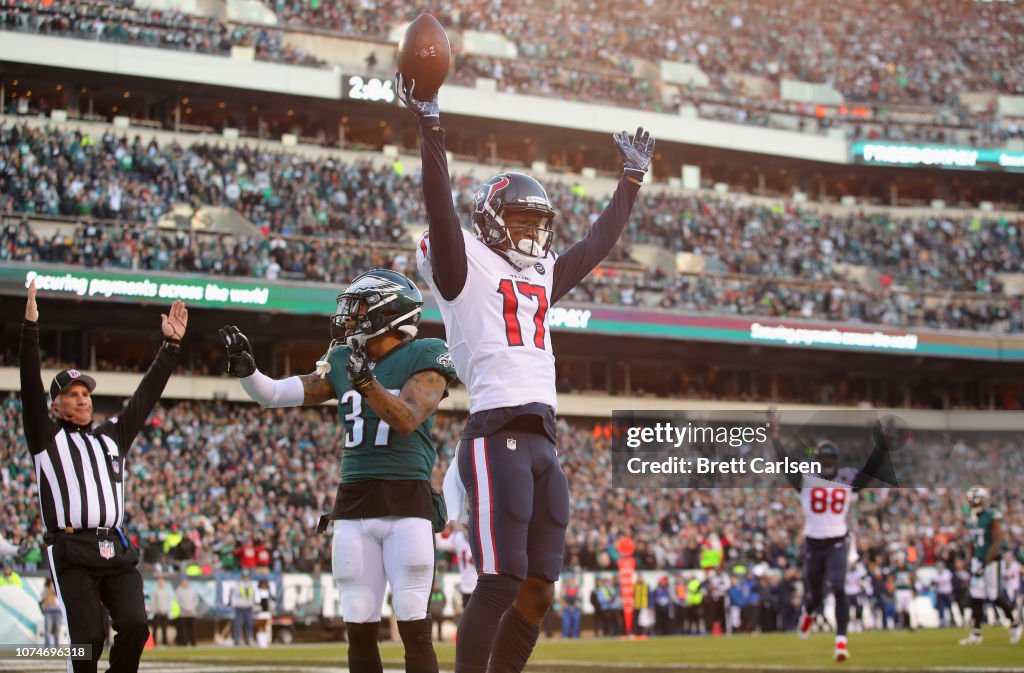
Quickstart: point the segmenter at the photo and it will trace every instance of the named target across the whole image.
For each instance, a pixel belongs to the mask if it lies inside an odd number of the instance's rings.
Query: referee
[[[180,355],[180,341],[187,327],[188,313],[182,301],[173,302],[168,315],[161,315],[164,343],[139,386],[120,415],[93,428],[92,392],[96,381],[75,369],[61,371],[50,384],[50,407],[57,417],[51,421],[41,380],[35,281],[29,287],[20,353],[21,392],[25,437],[33,458],[40,506],[45,526],[46,553],[72,645],[92,645],[92,660],[69,662],[68,670],[77,673],[95,673],[104,643],[104,606],[117,633],[111,648],[109,673],[135,673],[149,634],[141,573],[137,570],[138,550],[128,542],[123,532],[127,478],[126,459],[129,448],[161,394]]]

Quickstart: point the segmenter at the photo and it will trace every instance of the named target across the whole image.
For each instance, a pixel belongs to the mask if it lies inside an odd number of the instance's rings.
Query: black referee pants
[[[52,546],[46,549],[51,571],[68,627],[70,644],[81,645],[92,644],[92,661],[71,661],[73,673],[96,673],[105,638],[103,611],[109,612],[112,626],[116,633],[110,653],[108,673],[137,673],[142,653],[149,636],[142,576],[135,567],[107,571],[96,571],[65,563],[54,557]]]

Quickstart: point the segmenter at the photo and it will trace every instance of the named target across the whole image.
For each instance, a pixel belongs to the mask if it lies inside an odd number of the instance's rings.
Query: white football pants
[[[393,607],[398,621],[422,620],[426,617],[434,573],[434,551],[432,525],[428,519],[408,517],[384,517],[334,521],[332,564],[341,599],[342,617],[348,623],[367,623],[380,621],[387,583],[391,583]]]

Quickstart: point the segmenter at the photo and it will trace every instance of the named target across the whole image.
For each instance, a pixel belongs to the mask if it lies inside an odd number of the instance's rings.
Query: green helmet
[[[398,331],[406,342],[415,338],[422,313],[423,297],[412,281],[402,274],[391,270],[378,268],[366,272],[357,277],[337,298],[338,306],[337,312],[331,318],[331,331],[333,339],[343,339],[353,349],[364,345],[370,339],[391,331]],[[356,324],[354,332],[346,334],[345,318],[352,318]],[[360,308],[364,301],[367,309],[360,314]]]

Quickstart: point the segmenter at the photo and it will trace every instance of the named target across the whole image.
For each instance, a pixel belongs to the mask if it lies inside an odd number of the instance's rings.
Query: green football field
[[[1007,628],[985,628],[983,646],[961,647],[956,642],[968,632],[962,629],[851,634],[849,641],[851,657],[845,664],[832,663],[832,639],[830,634],[816,634],[804,642],[793,634],[747,635],[728,637],[672,637],[627,641],[613,639],[543,640],[538,643],[527,671],[617,671],[630,670],[655,671],[833,671],[837,669],[865,671],[1024,671],[1024,642],[1011,647]],[[248,671],[261,664],[279,672],[324,667],[344,669],[345,643],[308,645],[274,646],[268,649],[213,647],[151,650],[144,653],[143,662],[203,662],[209,665],[202,670],[231,673],[233,664]],[[401,645],[381,643],[381,651],[387,668],[404,670]],[[436,645],[442,671],[452,669],[454,647],[448,643]]]

